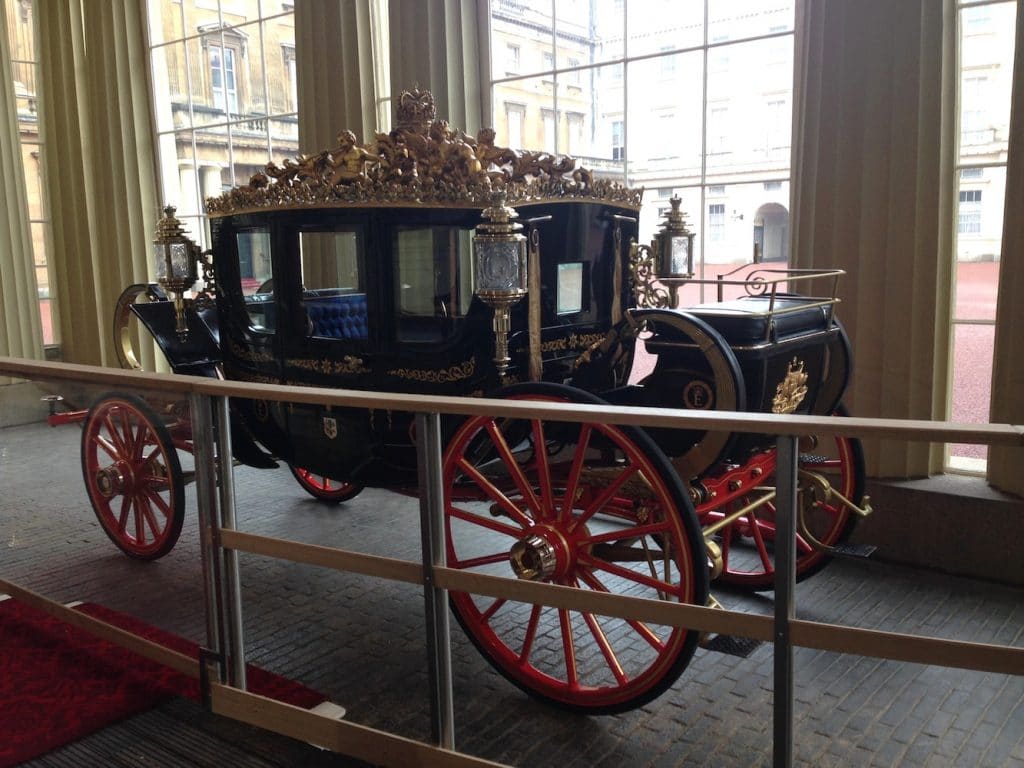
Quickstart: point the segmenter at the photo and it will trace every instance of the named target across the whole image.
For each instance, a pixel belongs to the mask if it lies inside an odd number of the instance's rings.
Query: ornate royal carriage
[[[430,394],[783,413],[838,414],[850,370],[849,344],[836,317],[835,274],[749,267],[713,281],[720,301],[679,309],[674,299],[681,286],[692,285],[692,242],[676,199],[651,247],[636,245],[641,194],[576,167],[574,160],[495,146],[493,130],[471,137],[436,119],[429,93],[403,93],[396,128],[361,145],[349,131],[339,134],[338,147],[267,168],[247,185],[208,201],[213,250],[200,255],[168,208],[157,237],[160,285],[131,286],[119,302],[117,327],[125,365],[135,366],[126,321],[135,316],[150,330],[175,371],[246,381]],[[662,600],[708,605],[712,579],[752,589],[771,589],[773,577],[775,451],[769,436],[476,417],[446,421],[443,467],[448,566]],[[452,608],[472,641],[500,672],[532,695],[584,712],[616,712],[648,702],[675,682],[699,644],[698,632],[457,593]],[[192,448],[188,412],[113,394],[64,420],[83,419],[83,472],[92,504],[109,537],[130,556],[153,560],[173,548],[184,518],[183,476],[176,452]],[[236,460],[260,468],[286,463],[305,490],[328,502],[349,501],[367,486],[416,489],[416,438],[411,414],[238,399],[232,403],[232,439]],[[856,440],[801,440],[798,577],[817,571],[843,545],[858,514],[866,514],[862,455]],[[193,294],[196,265],[203,266],[204,285]]]

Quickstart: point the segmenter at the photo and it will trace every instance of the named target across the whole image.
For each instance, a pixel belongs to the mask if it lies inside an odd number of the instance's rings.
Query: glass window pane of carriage
[[[687,49],[701,46],[704,41],[704,0],[630,0],[627,10],[627,55],[631,58],[664,51]],[[671,66],[672,59],[665,59],[666,66]]]
[[[670,55],[631,63],[628,67],[628,114],[634,117],[628,121],[627,149],[629,184],[649,189],[691,185],[700,182],[701,164],[701,121],[699,108],[703,66],[703,54],[696,52]],[[679,94],[689,89],[689,98],[681,101]]]
[[[300,250],[302,270],[302,283],[305,290],[335,290],[341,293],[358,293],[364,291],[363,262],[358,233],[350,231],[307,231],[300,233]]]
[[[960,43],[960,111],[959,158],[961,163],[976,163],[990,161],[1004,161],[1008,145],[1010,97],[1014,54],[1014,35],[1016,3],[1006,2],[962,8],[959,13]]]
[[[449,227],[434,227],[423,229],[404,229],[395,233],[395,303],[398,311],[397,336],[400,341],[436,341],[444,338],[454,330],[452,319],[466,315],[473,295],[473,274],[471,258],[472,230]],[[432,323],[422,321],[434,317],[438,322]],[[406,322],[415,317],[417,322]]]
[[[955,324],[954,328],[953,351],[953,366],[950,405],[950,419],[955,422],[978,423],[987,423],[989,418],[991,374],[993,362],[995,324]],[[948,465],[953,470],[967,472],[983,472],[987,461],[987,446],[952,444],[948,446]]]
[[[247,297],[244,305],[249,325],[256,330],[272,333],[276,328],[276,307],[273,294],[270,233],[266,228],[255,228],[236,233],[236,239],[240,285],[243,295]]]
[[[708,58],[706,119],[707,123],[706,150],[707,183],[714,183],[719,176],[722,181],[735,179],[737,174],[748,176],[766,174],[788,176],[792,127],[793,37],[787,36],[737,44],[723,45],[708,50]]]

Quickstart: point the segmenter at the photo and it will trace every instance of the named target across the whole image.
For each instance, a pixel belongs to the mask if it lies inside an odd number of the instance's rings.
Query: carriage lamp
[[[495,336],[495,361],[500,378],[504,378],[509,368],[508,337],[510,329],[510,308],[527,293],[527,238],[521,233],[522,225],[515,221],[519,214],[506,204],[504,191],[497,191],[492,198],[490,206],[482,211],[482,219],[473,236],[474,269],[476,282],[475,294],[494,310],[493,328]]]
[[[661,230],[655,235],[651,248],[655,255],[658,276],[664,278],[689,278],[693,276],[693,251],[694,233],[687,229],[684,214],[680,211],[681,199],[674,195],[670,200],[671,209],[666,212]]]
[[[200,257],[200,248],[185,234],[180,221],[174,216],[176,208],[168,205],[164,210],[164,214],[158,222],[153,243],[156,262],[156,274],[158,283],[173,298],[175,309],[177,334],[183,338],[189,334],[185,314],[185,292],[195,284],[198,278],[197,271],[197,262]]]

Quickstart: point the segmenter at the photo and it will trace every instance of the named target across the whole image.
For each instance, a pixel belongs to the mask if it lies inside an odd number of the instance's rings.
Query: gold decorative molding
[[[601,333],[581,334],[571,333],[564,337],[543,342],[540,347],[542,352],[563,351],[582,349],[587,349],[604,341],[606,335]]]
[[[388,375],[405,379],[429,383],[449,383],[463,380],[472,376],[475,371],[475,359],[470,359],[462,363],[442,370],[430,370],[401,368],[389,370]]]
[[[632,243],[629,254],[629,271],[634,299],[634,306],[641,308],[671,308],[671,301],[669,291],[662,286],[656,284],[657,280],[655,258],[649,249]]]
[[[260,209],[344,206],[385,206],[430,205],[487,207],[495,190],[504,189],[509,205],[550,200],[584,199],[613,203],[639,211],[643,189],[631,189],[611,180],[596,179],[590,170],[578,167],[574,158],[496,146],[494,129],[485,127],[474,138],[438,119],[431,92],[415,90],[400,94],[396,127],[389,133],[376,133],[374,139],[361,145],[353,131],[341,130],[334,148],[284,161],[281,165],[272,162],[251,177],[250,183],[205,201],[208,215],[217,216]]]
[[[231,340],[230,348],[233,355],[239,359],[255,363],[263,363],[274,362],[274,357],[270,353],[245,349],[235,342]]]
[[[806,396],[808,389],[806,385],[807,375],[804,369],[804,363],[794,357],[788,367],[787,374],[777,387],[776,392],[773,398],[772,413],[779,414],[789,414],[794,412]]]
[[[363,359],[346,354],[341,360],[322,359],[318,360],[306,359],[286,359],[286,365],[327,375],[338,374],[348,375],[367,374],[371,372],[365,365]]]

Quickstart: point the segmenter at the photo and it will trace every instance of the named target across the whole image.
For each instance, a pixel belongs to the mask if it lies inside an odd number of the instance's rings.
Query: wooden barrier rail
[[[220,526],[213,536],[226,555],[243,552],[415,584],[439,591],[467,592],[586,612],[776,642],[776,695],[786,680],[780,677],[778,660],[795,645],[840,653],[1024,676],[1024,648],[949,640],[801,621],[777,607],[773,617],[608,594],[562,586],[483,575],[444,567],[438,561],[417,563],[255,535]],[[141,373],[0,357],[0,374],[44,381],[81,381],[192,399],[209,397],[221,403],[220,415],[227,414],[226,398],[233,397],[409,412],[432,415],[477,415],[579,422],[597,421],[634,426],[779,434],[779,478],[789,466],[795,483],[795,441],[791,436],[809,434],[993,445],[1024,446],[1024,427],[1012,425],[975,425],[853,417],[842,418],[622,407],[477,398],[472,399],[228,382],[187,376]],[[383,765],[423,764],[461,766],[497,765],[446,749],[326,718],[215,682],[210,688],[213,711]],[[0,588],[80,627],[187,674],[198,676],[197,662],[1,580]],[[776,749],[776,765],[786,765],[793,758],[790,751]],[[221,477],[223,486],[230,486],[230,471]],[[778,739],[780,702],[775,701]],[[792,717],[787,704],[783,719]],[[212,428],[195,434],[213,434]]]

